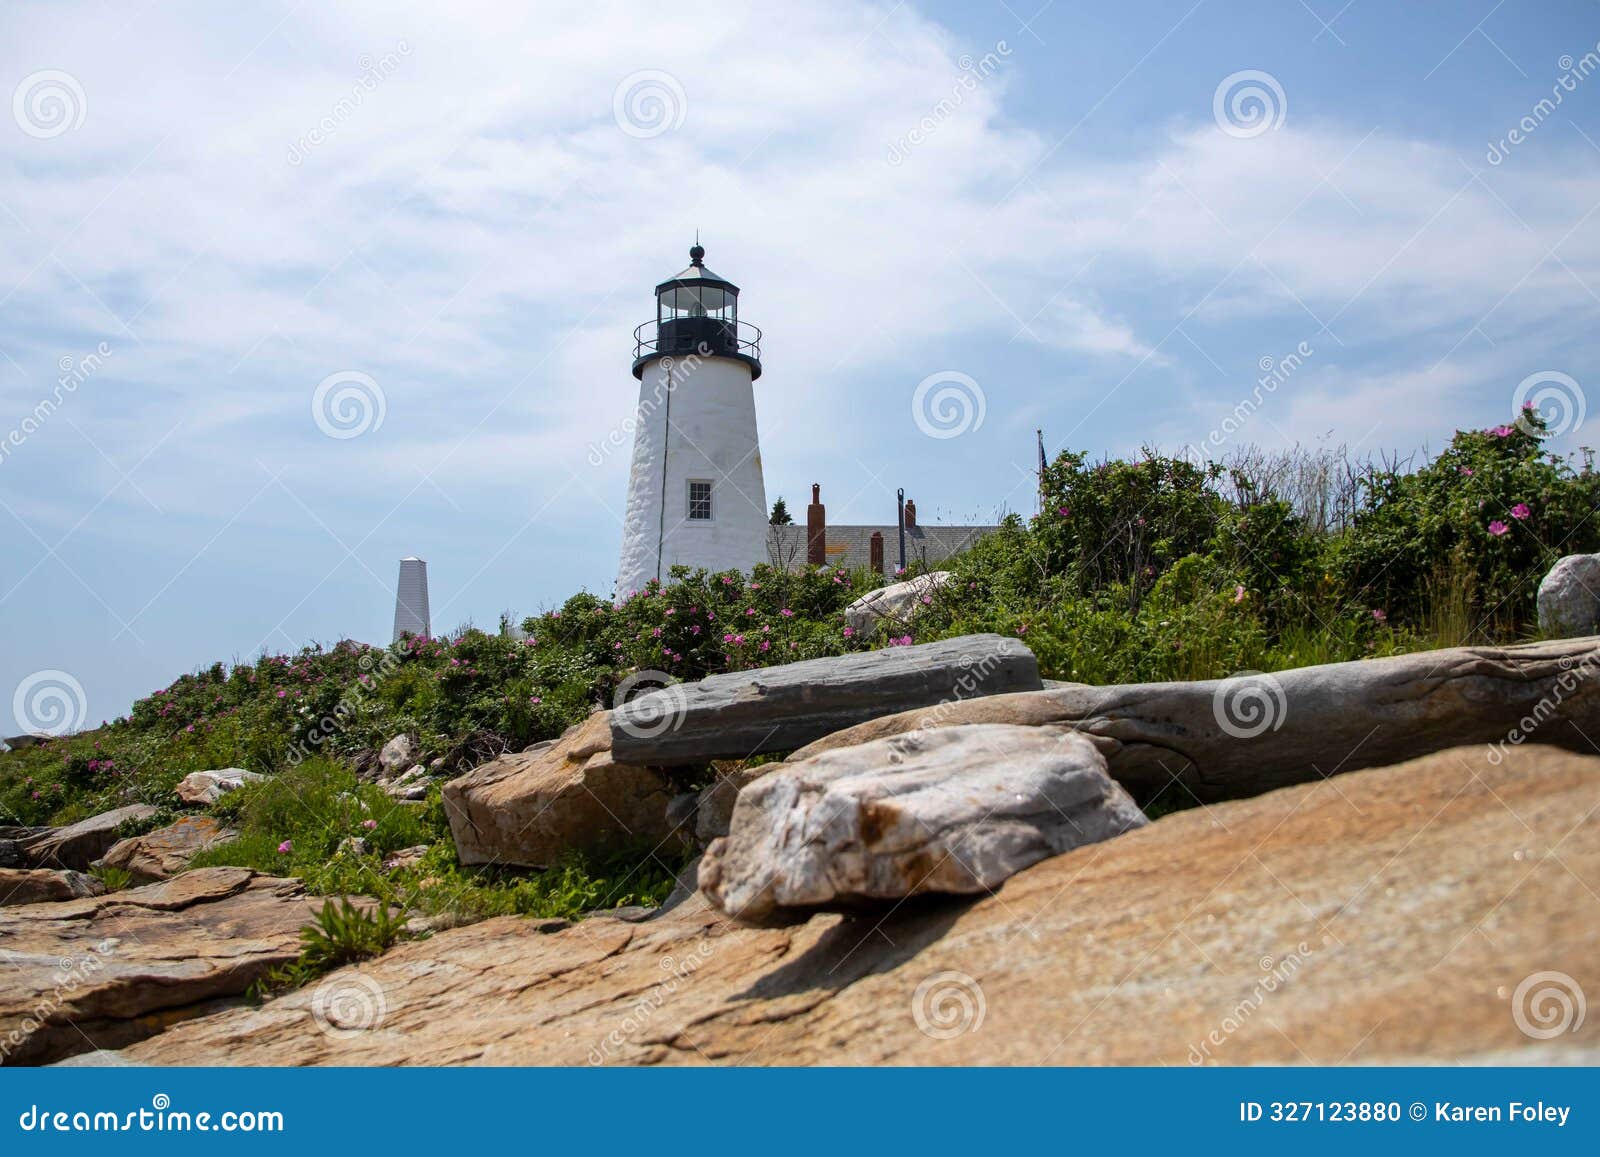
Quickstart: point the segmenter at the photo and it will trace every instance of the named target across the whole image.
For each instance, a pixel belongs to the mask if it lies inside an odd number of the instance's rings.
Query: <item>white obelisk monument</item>
[[[638,327],[633,368],[640,390],[616,598],[623,601],[653,580],[670,581],[670,568],[678,563],[713,570],[745,569],[767,560],[768,522],[752,382],[761,375],[759,329],[737,320],[738,287],[705,268],[699,243],[690,250],[691,266],[656,287],[657,318]]]
[[[430,633],[430,617],[426,561],[413,556],[400,560],[394,616],[393,641],[399,641],[404,633],[427,637]]]

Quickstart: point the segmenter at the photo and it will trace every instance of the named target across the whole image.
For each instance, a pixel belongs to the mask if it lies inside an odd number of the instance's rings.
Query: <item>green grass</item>
[[[107,893],[122,891],[132,885],[133,879],[131,873],[125,869],[109,866],[99,866],[90,868],[89,874],[100,882]]]
[[[544,871],[509,868],[469,868],[459,865],[437,790],[423,805],[398,804],[374,786],[361,784],[350,770],[331,760],[319,759],[227,795],[214,810],[240,832],[239,840],[203,851],[191,866],[245,866],[268,874],[300,877],[315,895],[368,895],[423,916],[447,916],[447,922],[464,923],[504,914],[571,919],[597,909],[659,904],[671,890],[682,859],[648,856],[649,849],[635,849],[602,859],[577,857]],[[426,845],[427,851],[417,864],[390,869],[384,863],[399,849]],[[353,836],[367,840],[373,854],[358,855],[340,846]]]

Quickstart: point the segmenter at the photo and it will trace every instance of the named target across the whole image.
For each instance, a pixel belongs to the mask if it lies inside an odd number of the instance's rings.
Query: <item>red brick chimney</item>
[[[908,499],[905,503],[904,510],[904,521],[907,529],[913,529],[917,526],[916,519],[916,510],[914,501]]]
[[[873,531],[869,541],[870,566],[873,571],[880,575],[884,573],[884,540],[881,531]]]
[[[826,527],[825,508],[820,500],[820,484],[813,483],[812,500],[807,509],[807,565],[820,566],[826,565]]]

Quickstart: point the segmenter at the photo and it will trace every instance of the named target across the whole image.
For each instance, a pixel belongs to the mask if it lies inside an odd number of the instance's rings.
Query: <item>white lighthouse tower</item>
[[[637,328],[633,374],[641,383],[616,597],[624,600],[654,579],[669,581],[671,566],[681,564],[713,570],[748,569],[767,559],[768,523],[752,383],[761,373],[758,329],[737,320],[738,287],[704,267],[702,246],[690,248],[691,266],[656,287],[656,319]]]

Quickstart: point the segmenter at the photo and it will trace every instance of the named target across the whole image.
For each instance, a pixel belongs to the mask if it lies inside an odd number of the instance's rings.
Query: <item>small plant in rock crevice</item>
[[[301,986],[338,967],[380,955],[398,941],[403,931],[404,918],[394,916],[383,902],[359,907],[347,896],[326,901],[312,923],[305,926],[300,933],[301,948],[298,960],[267,973],[255,987],[257,996]]]

